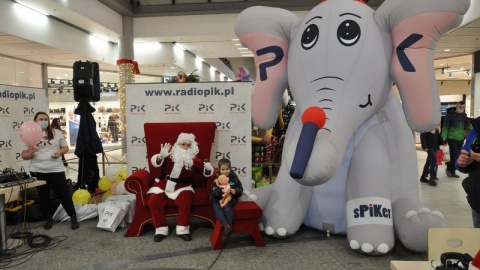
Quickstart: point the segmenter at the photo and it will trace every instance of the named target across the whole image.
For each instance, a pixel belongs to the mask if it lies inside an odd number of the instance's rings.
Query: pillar
[[[131,83],[135,83],[135,74],[139,73],[137,64],[134,60],[133,24],[133,18],[128,16],[123,16],[122,20],[123,26],[123,35],[120,39],[119,46],[119,59],[117,60],[117,64],[119,71],[119,81],[118,94],[120,105],[120,123],[119,128],[121,131],[122,139],[121,143],[122,149],[122,154],[126,154],[126,142],[127,138],[126,129],[126,84]]]
[[[479,117],[480,115],[480,51],[476,51],[478,52],[473,53],[473,57],[472,61],[473,69],[471,70],[472,74],[472,78],[470,83],[471,87],[471,94],[472,98],[471,99],[473,104],[471,106],[471,110],[473,110],[472,114],[474,118]]]

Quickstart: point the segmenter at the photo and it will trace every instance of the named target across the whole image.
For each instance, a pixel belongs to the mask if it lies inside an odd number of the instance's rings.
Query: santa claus
[[[162,175],[155,179],[155,183],[148,191],[149,196],[148,203],[155,229],[154,242],[161,242],[168,234],[168,226],[164,209],[168,200],[173,200],[178,208],[176,234],[185,241],[191,241],[191,237],[189,227],[193,197],[192,179],[194,172],[203,171],[205,177],[211,176],[213,172],[213,168],[211,164],[202,160],[196,156],[199,150],[194,134],[185,133],[181,133],[173,147],[168,143],[161,145],[160,153],[151,157],[151,162],[154,167],[162,167]]]

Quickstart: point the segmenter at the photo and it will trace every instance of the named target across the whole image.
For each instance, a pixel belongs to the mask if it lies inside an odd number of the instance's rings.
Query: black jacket
[[[235,189],[236,193],[231,195],[235,198],[236,198],[240,197],[243,193],[243,187],[241,182],[235,172],[231,171],[229,175],[227,176],[229,179],[230,188]],[[223,192],[221,188],[217,187],[217,186],[214,180],[212,183],[211,192],[211,194],[212,198],[218,200],[222,198]],[[217,171],[216,178],[220,175]]]
[[[440,145],[444,145],[444,140],[440,134],[436,129],[434,133],[430,132],[424,132],[420,134],[421,143],[422,149],[426,149],[433,148],[438,151]]]

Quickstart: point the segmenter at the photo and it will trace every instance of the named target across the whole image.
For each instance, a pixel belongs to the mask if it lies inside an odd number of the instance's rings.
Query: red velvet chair
[[[145,123],[144,126],[149,171],[141,169],[135,172],[125,180],[125,186],[126,190],[136,195],[136,206],[134,218],[127,231],[124,237],[131,237],[140,236],[145,225],[152,222],[146,199],[148,190],[151,186],[155,178],[161,175],[161,168],[156,168],[151,165],[150,158],[154,155],[159,153],[160,149],[160,145],[167,142],[173,145],[176,141],[180,133],[191,133],[195,135],[199,148],[199,153],[197,156],[205,160],[209,160],[212,146],[215,136],[215,131],[216,127],[215,122],[184,122],[182,123]],[[215,170],[211,178],[205,178],[202,173],[195,173],[192,185],[195,191],[193,199],[192,216],[204,219],[215,225],[216,217],[210,202],[210,188],[216,172]],[[173,201],[169,201],[166,208],[166,212],[167,216],[177,216],[178,210]],[[216,163],[211,165],[216,167]]]

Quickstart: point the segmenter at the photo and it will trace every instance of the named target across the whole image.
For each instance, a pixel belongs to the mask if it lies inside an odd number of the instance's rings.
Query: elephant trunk
[[[303,125],[297,146],[295,152],[294,158],[290,172],[291,177],[295,179],[302,179],[308,162],[310,158],[315,140],[318,130],[322,128],[326,121],[326,117],[325,113],[321,108],[317,107],[308,107],[304,112],[302,116],[302,121]]]

